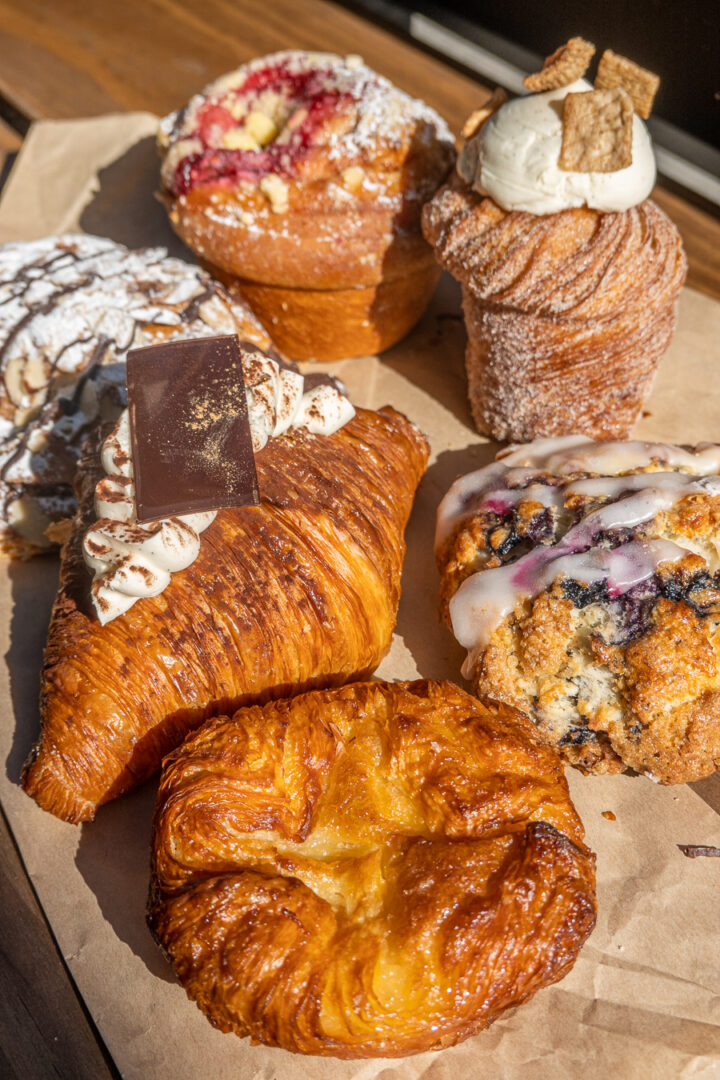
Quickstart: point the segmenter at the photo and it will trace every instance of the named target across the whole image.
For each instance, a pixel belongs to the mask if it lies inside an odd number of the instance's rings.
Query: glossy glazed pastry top
[[[557,756],[536,743],[531,724],[510,709],[484,706],[450,683],[369,683],[313,693],[210,721],[166,762],[154,824],[150,925],[189,994],[218,1028],[294,1051],[343,1057],[397,1056],[452,1044],[488,1026],[497,1016],[566,974],[595,922],[594,859],[587,849]]]

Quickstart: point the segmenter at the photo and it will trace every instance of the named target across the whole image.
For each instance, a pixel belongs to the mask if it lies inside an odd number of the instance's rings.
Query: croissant
[[[310,693],[211,720],[166,761],[154,819],[149,924],[187,992],[217,1028],[297,1052],[349,1058],[403,1055],[451,1045],[482,1029],[569,971],[595,922],[594,855],[584,846],[582,825],[571,802],[559,758],[536,741],[530,721],[510,707],[482,704],[448,682],[373,683]]]
[[[425,237],[434,245],[440,263],[462,282],[468,341],[466,357],[471,409],[478,430],[498,439],[524,442],[539,436],[578,432],[598,438],[624,437],[638,417],[675,326],[677,297],[686,275],[686,261],[678,231],[665,213],[649,200],[623,213],[604,213],[584,207],[542,215],[504,210],[454,177],[423,210]]]
[[[197,561],[177,574],[159,596],[143,599],[123,615],[102,626],[87,610],[88,576],[81,550],[82,536],[93,518],[92,495],[98,475],[97,454],[90,451],[79,467],[79,513],[63,557],[59,593],[52,612],[41,687],[42,734],[25,767],[22,786],[43,808],[73,823],[92,818],[98,806],[138,784],[158,769],[163,756],[208,715],[316,686],[335,685],[370,674],[389,647],[400,594],[399,580],[404,551],[403,532],[428,454],[425,437],[401,414],[387,407],[377,412],[361,410],[336,434],[320,437],[299,429],[271,441],[256,458],[262,505],[222,511],[204,533]]]

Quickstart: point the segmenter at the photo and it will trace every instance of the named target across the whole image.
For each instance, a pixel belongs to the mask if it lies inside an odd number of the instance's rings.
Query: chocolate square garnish
[[[129,351],[127,355],[127,385],[137,519],[141,523],[168,517],[259,503],[259,492],[249,422],[241,356],[237,336],[227,336],[175,341]]]

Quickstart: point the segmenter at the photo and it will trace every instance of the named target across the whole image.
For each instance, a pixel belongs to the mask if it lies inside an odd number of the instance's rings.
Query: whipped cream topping
[[[458,161],[458,173],[479,193],[490,196],[502,209],[525,211],[538,215],[584,206],[607,212],[621,212],[637,205],[649,196],[655,183],[656,167],[649,132],[637,114],[633,116],[632,162],[627,168],[611,172],[572,172],[561,169],[558,164],[562,140],[562,122],[563,100],[568,93],[581,93],[594,89],[586,80],[580,79],[567,86],[541,93],[520,97],[503,105],[482,126],[477,134],[465,144]]]
[[[208,512],[166,519],[142,525],[137,524],[128,411],[126,409],[102,446],[101,461],[107,475],[97,483],[95,494],[95,511],[99,518],[83,539],[83,556],[86,564],[94,573],[91,589],[91,599],[99,620],[103,625],[125,612],[142,597],[158,596],[168,586],[172,573],[186,568],[196,559],[200,549],[200,535],[214,520],[217,512]]]
[[[459,643],[469,650],[463,672],[468,678],[499,624],[525,600],[532,599],[562,576],[589,585],[604,581],[611,600],[653,576],[661,562],[677,562],[693,550],[692,539],[686,548],[664,539],[628,539],[628,534],[691,495],[702,494],[720,497],[720,445],[704,444],[691,451],[667,444],[643,442],[593,442],[582,435],[542,440],[509,449],[494,463],[456,481],[438,507],[436,549],[440,549],[462,521],[478,513],[489,512],[503,516],[524,500],[560,511],[578,496],[589,503],[582,516],[555,544],[541,545],[506,565],[479,571],[465,580],[450,601],[449,610],[453,631]],[[593,500],[605,500],[593,509]]]
[[[141,598],[160,595],[170,583],[171,575],[190,566],[200,552],[200,535],[216,517],[215,511],[171,517],[145,524],[137,523],[129,417],[126,409],[101,447],[101,462],[106,475],[98,482],[95,492],[96,523],[86,532],[83,542],[83,560],[93,572],[91,600],[99,620],[103,625],[127,611]],[[280,367],[272,358],[259,352],[242,353],[250,429],[254,453],[259,453],[271,438],[279,437],[291,429],[304,429],[314,435],[331,435],[347,423],[356,413],[350,402],[334,385],[321,384],[305,392],[304,377],[298,372]]]

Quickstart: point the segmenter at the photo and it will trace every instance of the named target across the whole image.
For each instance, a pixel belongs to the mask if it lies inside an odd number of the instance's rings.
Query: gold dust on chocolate
[[[140,523],[163,518],[260,503],[249,421],[241,354],[236,335],[170,342],[130,351],[127,357],[127,380],[137,517]]]

